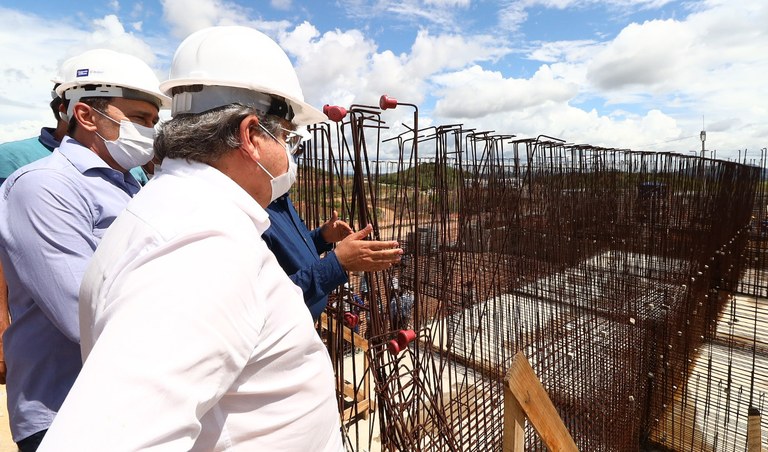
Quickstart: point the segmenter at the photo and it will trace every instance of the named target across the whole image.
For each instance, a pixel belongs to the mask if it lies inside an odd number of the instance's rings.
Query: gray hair
[[[243,119],[250,115],[255,115],[264,126],[273,134],[278,131],[280,125],[278,119],[267,115],[255,108],[238,104],[230,104],[197,114],[181,114],[168,121],[162,123],[154,142],[156,156],[161,160],[165,158],[184,159],[209,164],[214,163],[220,158],[229,152],[241,146],[239,127]],[[259,127],[259,133],[263,134],[263,130]]]

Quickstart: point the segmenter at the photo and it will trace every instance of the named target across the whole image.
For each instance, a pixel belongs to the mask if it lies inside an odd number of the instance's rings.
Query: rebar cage
[[[398,240],[405,252],[401,264],[383,272],[349,275],[350,283],[333,293],[318,329],[326,341],[336,372],[340,408],[348,450],[453,451],[502,450],[503,378],[514,354],[523,350],[581,451],[675,450],[680,451],[745,450],[747,408],[763,408],[768,356],[760,326],[766,293],[764,239],[768,234],[762,172],[757,166],[667,153],[654,153],[569,144],[545,135],[531,140],[474,130],[458,124],[418,129],[418,109],[402,134],[383,140],[387,126],[381,107],[352,106],[343,121],[315,126],[299,163],[299,181],[291,196],[309,228],[321,225],[334,209],[356,229],[374,224],[373,239]],[[545,450],[531,428],[527,427],[526,450]]]

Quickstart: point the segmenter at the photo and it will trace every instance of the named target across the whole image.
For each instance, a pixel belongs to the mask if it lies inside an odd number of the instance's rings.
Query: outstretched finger
[[[346,236],[353,233],[354,232],[348,223],[347,223],[342,220],[337,220],[334,222],[334,226],[341,229],[344,236]]]
[[[368,236],[372,231],[373,230],[372,225],[368,224],[366,227],[348,236],[347,239],[356,240],[361,240]]]
[[[370,241],[368,244],[370,249],[374,251],[388,250],[395,249],[401,250],[397,241]]]

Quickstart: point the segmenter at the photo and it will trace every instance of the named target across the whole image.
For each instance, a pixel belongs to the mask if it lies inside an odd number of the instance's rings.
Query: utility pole
[[[700,137],[702,145],[701,152],[701,158],[705,158],[705,147],[706,135],[704,123],[704,118],[702,115],[702,129],[700,133]]]

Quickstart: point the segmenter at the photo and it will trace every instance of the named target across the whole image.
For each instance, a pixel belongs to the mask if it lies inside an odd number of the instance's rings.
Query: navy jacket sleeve
[[[318,255],[331,251],[333,248],[333,244],[325,241],[322,236],[320,226],[309,233],[311,239],[317,251],[316,251]]]
[[[308,267],[299,270],[295,273],[289,276],[292,281],[303,290],[304,299],[312,315],[313,320],[317,320],[326,307],[328,294],[333,290],[347,281],[347,276],[336,258],[335,253],[331,252]]]
[[[299,216],[288,197],[283,195],[266,208],[270,216],[271,226],[262,236],[282,267],[297,286],[301,288],[305,300],[314,320],[318,318],[325,308],[328,294],[340,285],[347,282],[347,276],[332,250],[332,244],[325,243],[318,229],[310,232]],[[318,256],[324,252],[329,252],[323,259]]]

